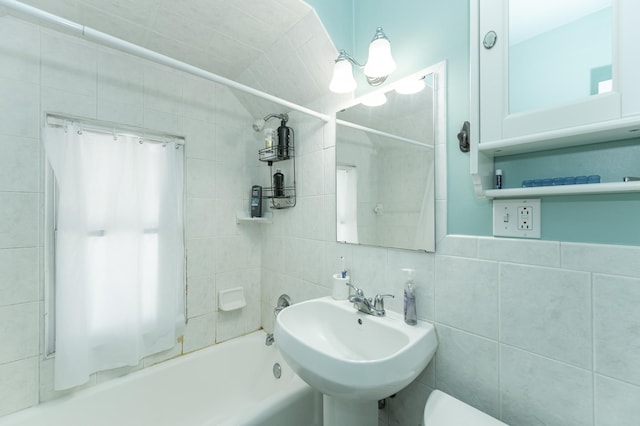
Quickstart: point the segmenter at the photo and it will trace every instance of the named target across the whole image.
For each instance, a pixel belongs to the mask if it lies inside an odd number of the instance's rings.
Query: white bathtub
[[[266,425],[282,426],[322,425],[322,397],[299,378],[284,361],[275,345],[265,346],[265,332],[258,331],[142,370],[8,416],[0,418],[0,426],[86,426],[161,426]],[[273,367],[276,362],[281,366],[282,374],[279,379],[274,378]]]

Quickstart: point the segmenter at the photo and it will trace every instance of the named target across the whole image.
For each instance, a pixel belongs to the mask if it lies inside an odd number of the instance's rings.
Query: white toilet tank
[[[439,390],[434,390],[430,395],[426,404],[424,412],[424,426],[460,426],[464,425],[475,426],[506,426],[506,424],[466,404]]]

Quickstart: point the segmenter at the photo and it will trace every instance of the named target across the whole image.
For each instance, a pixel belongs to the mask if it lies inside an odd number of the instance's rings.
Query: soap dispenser
[[[404,268],[403,271],[407,273],[407,277],[404,290],[404,319],[406,324],[411,325],[417,325],[417,320],[416,303],[414,289],[414,283],[413,278],[414,274],[414,270],[409,268]]]

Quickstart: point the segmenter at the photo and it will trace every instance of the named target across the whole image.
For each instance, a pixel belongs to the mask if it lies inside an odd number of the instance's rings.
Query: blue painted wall
[[[360,62],[366,60],[368,44],[377,26],[382,26],[391,41],[393,54],[398,66],[393,78],[399,78],[443,60],[447,60],[448,95],[447,104],[448,233],[468,235],[492,235],[492,204],[490,200],[477,198],[473,190],[469,173],[469,155],[458,151],[456,135],[463,122],[469,118],[469,0],[397,0],[393,2],[378,0],[353,0],[353,15],[354,53]],[[547,240],[640,245],[640,228],[637,224],[640,217],[640,194],[615,194],[603,196],[582,196],[546,197],[542,199],[542,238]],[[589,170],[607,177],[620,175],[619,162],[609,157],[607,153],[634,148],[623,143],[623,147],[611,147],[609,152],[598,146],[566,153],[563,157],[566,161],[581,165],[582,175]],[[553,176],[561,171],[553,167],[549,154],[531,154],[524,157],[529,168],[541,176]],[[524,173],[518,172],[524,163],[523,158],[506,157],[498,162],[505,172],[507,187],[523,179]],[[329,23],[343,7],[338,0],[332,1],[334,8],[325,0],[307,0],[314,7],[334,38]],[[640,161],[632,174],[633,162],[626,165],[628,174],[640,176]],[[572,175],[568,166],[563,165],[564,175]],[[359,91],[367,90],[366,84],[359,82]],[[336,47],[341,48],[335,39]]]

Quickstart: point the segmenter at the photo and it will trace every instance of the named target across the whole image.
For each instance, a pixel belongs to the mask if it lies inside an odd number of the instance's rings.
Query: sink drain
[[[278,379],[281,377],[281,367],[279,363],[275,363],[273,366],[273,373],[275,378]]]

